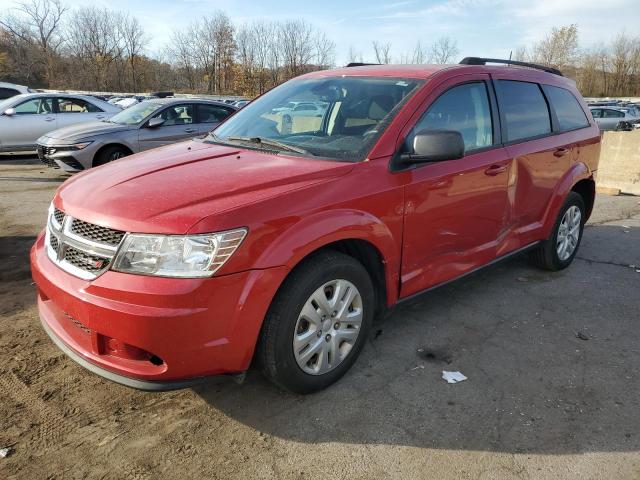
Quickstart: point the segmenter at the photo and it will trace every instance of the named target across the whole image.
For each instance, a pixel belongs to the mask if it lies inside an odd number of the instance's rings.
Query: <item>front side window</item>
[[[589,125],[587,118],[578,101],[570,91],[563,88],[546,85],[545,90],[547,96],[555,111],[560,129],[562,131],[574,130],[580,128],[588,127]]]
[[[167,108],[154,118],[160,118],[165,120],[163,126],[187,125],[193,123],[194,114],[193,113],[194,108],[192,104],[181,104]]]
[[[30,114],[53,114],[53,98],[36,98],[22,103],[14,107],[15,113],[19,115]]]
[[[407,139],[407,146],[411,146],[415,134],[425,129],[432,130],[451,130],[460,132],[463,138],[466,152],[493,145],[493,131],[490,105],[485,82],[475,82],[461,85],[451,88],[434,101],[415,126]]]
[[[593,118],[602,118],[602,109],[591,109],[591,111]]]
[[[538,84],[528,82],[505,80],[497,81],[498,89],[498,98],[501,109],[504,113],[507,133],[507,142],[515,141],[540,136],[551,133],[551,123],[549,111],[546,101]]]
[[[89,102],[81,99],[65,98],[58,98],[58,113],[86,113],[101,112],[102,110],[97,107]]]
[[[289,81],[250,103],[218,127],[208,139],[213,142],[239,144],[251,148],[285,151],[289,153],[347,161],[362,161],[376,141],[398,112],[400,108],[423,82],[417,79],[345,76],[341,77],[304,78]],[[312,104],[316,108],[312,115],[295,112],[295,106]]]

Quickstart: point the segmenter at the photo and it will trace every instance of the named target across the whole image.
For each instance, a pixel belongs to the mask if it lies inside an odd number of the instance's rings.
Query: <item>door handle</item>
[[[562,147],[557,149],[556,149],[553,154],[556,157],[561,157],[569,153],[570,151],[570,149]]]
[[[102,115],[96,115],[96,118],[99,119],[104,119],[104,116]]]
[[[45,117],[45,121],[50,122],[56,119],[54,118],[56,117]]]
[[[491,166],[485,170],[485,174],[489,176],[495,176],[506,171],[508,166],[504,165],[493,165]]]
[[[192,133],[197,131],[196,129],[192,128],[188,128],[184,130],[188,133]]]

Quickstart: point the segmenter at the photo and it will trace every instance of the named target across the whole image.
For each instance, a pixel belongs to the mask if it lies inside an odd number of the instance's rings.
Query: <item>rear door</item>
[[[188,103],[172,105],[162,110],[152,118],[160,118],[165,121],[161,126],[149,129],[147,121],[139,130],[139,143],[141,151],[189,139],[199,134],[198,126],[195,122],[195,108],[194,104]]]
[[[465,142],[465,155],[462,159],[420,164],[402,173],[410,175],[405,191],[405,218],[401,275],[401,296],[404,297],[459,276],[490,261],[498,255],[506,235],[510,214],[508,187],[511,174],[511,162],[508,154],[500,144],[496,107],[489,76],[484,74],[455,76],[434,88],[434,92],[426,101],[422,111],[404,133],[406,149],[412,144],[414,134],[422,129],[460,131]]]
[[[197,104],[197,126],[199,134],[206,134],[214,129],[223,121],[235,112],[235,109],[213,104]]]
[[[57,104],[57,120],[59,128],[79,123],[100,120],[109,116],[97,106],[90,102],[82,99],[61,96],[56,98]]]
[[[509,78],[499,75],[494,75],[499,107],[501,114],[504,141],[510,157],[514,159],[513,181],[510,187],[513,204],[513,214],[510,227],[512,233],[510,241],[513,247],[520,247],[540,239],[543,218],[549,203],[559,181],[569,169],[573,158],[577,137],[568,133],[562,135],[558,120],[542,85],[533,82]],[[580,123],[580,119],[571,118],[572,113],[563,113],[563,132],[578,128],[570,122]],[[568,100],[562,90],[558,93],[553,86],[554,90],[547,90],[555,99],[559,106]],[[582,126],[589,123],[579,104]]]
[[[10,116],[2,115],[0,126],[0,134],[2,137],[2,145],[4,150],[16,149],[17,150],[35,150],[36,140],[41,136],[57,128],[57,116],[54,112],[54,99],[51,97],[39,97],[41,96],[25,101],[14,106],[15,114]]]

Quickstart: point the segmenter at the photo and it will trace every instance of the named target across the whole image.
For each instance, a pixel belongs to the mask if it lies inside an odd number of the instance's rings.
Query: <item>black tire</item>
[[[265,376],[277,386],[295,393],[305,394],[324,389],[342,377],[356,360],[365,342],[374,317],[374,290],[372,282],[366,270],[361,263],[351,257],[336,251],[326,251],[315,255],[304,261],[290,274],[277,293],[265,318],[259,340],[256,358]],[[359,291],[362,302],[363,317],[359,334],[347,356],[333,369],[320,375],[307,374],[296,362],[292,341],[301,310],[314,291],[326,283],[339,279],[350,281]]]
[[[115,145],[104,149],[99,152],[94,159],[93,166],[96,167],[110,162],[129,155],[131,153],[123,147]]]
[[[580,243],[582,238],[586,216],[586,209],[582,196],[575,192],[570,192],[567,196],[563,205],[559,212],[556,222],[549,238],[543,242],[541,246],[530,253],[530,258],[535,265],[540,268],[552,271],[557,271],[568,267],[572,262],[579,249]],[[562,220],[566,212],[573,206],[579,208],[581,215],[579,235],[575,248],[570,256],[562,261],[559,257],[557,250],[557,240],[558,234]]]

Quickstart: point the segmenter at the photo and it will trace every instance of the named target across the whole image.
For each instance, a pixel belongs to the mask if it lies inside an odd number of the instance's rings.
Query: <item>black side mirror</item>
[[[464,141],[460,132],[448,130],[422,130],[415,134],[413,141],[412,152],[401,154],[400,159],[405,163],[411,164],[412,163],[433,162],[458,159],[464,157]]]
[[[161,126],[165,123],[165,119],[159,118],[161,117],[157,117],[150,119],[147,124],[147,128],[154,129],[152,128],[157,128]]]

